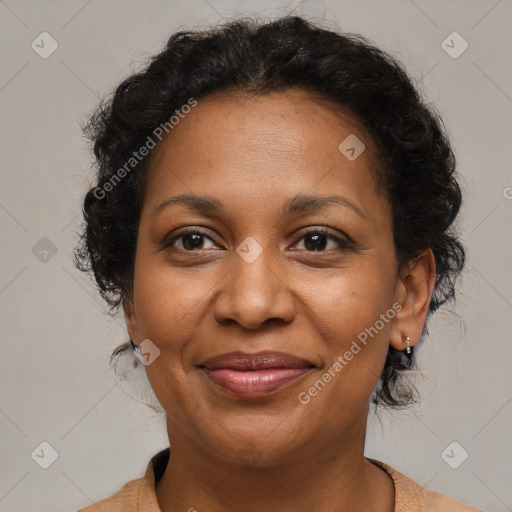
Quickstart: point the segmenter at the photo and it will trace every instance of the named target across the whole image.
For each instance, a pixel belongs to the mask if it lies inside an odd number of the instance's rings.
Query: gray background
[[[426,486],[489,511],[512,511],[511,459],[512,391],[510,375],[512,314],[511,258],[512,178],[510,159],[512,107],[511,36],[512,4],[511,0],[451,1],[437,0],[351,1],[345,0],[289,2],[218,0],[162,1],[26,1],[0,0],[0,65],[1,161],[0,221],[2,228],[2,263],[0,271],[0,309],[2,317],[2,356],[0,360],[0,510],[70,512],[111,494],[129,480],[142,476],[150,457],[168,444],[162,417],[126,395],[131,390],[117,384],[107,365],[112,349],[126,339],[123,319],[109,319],[91,281],[72,267],[71,255],[80,221],[81,198],[89,185],[91,159],[78,124],[125,76],[140,68],[146,58],[160,49],[173,31],[213,23],[232,16],[257,12],[267,17],[292,10],[331,22],[346,31],[360,32],[402,60],[444,118],[457,155],[465,193],[462,221],[463,239],[470,253],[456,308],[435,314],[428,337],[418,353],[421,370],[418,381],[423,403],[405,412],[380,412],[380,423],[373,415],[368,431],[367,455],[384,461]],[[59,43],[56,51],[44,60],[30,45],[45,30]],[[55,449],[59,456],[47,470],[40,467],[30,455],[45,441]],[[456,469],[452,469],[440,454],[455,440],[470,456]],[[455,30],[470,44],[467,50],[454,59],[440,45]],[[462,458],[461,447],[449,452],[452,461]],[[461,49],[460,42],[448,40],[454,51]]]

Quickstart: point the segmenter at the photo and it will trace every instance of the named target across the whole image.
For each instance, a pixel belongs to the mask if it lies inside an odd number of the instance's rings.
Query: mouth
[[[267,396],[292,385],[316,367],[307,360],[283,353],[266,351],[253,354],[241,352],[233,352],[214,357],[203,362],[199,367],[212,383],[225,392],[235,397],[254,398]]]

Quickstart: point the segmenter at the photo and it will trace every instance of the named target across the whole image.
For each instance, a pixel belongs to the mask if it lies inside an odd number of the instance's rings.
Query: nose
[[[266,248],[255,260],[250,263],[236,253],[233,253],[232,261],[228,263],[230,268],[225,278],[221,280],[222,287],[216,298],[214,306],[214,314],[217,321],[223,325],[228,325],[234,322],[247,329],[257,329],[265,323],[279,322],[288,324],[294,317],[294,304],[292,291],[286,283],[286,274],[279,269],[283,262],[278,262],[270,250]]]

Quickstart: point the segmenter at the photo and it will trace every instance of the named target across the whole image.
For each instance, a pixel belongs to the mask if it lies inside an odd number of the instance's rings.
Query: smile
[[[240,352],[233,352],[209,359],[199,366],[208,379],[219,388],[233,396],[248,398],[255,398],[270,395],[291,385],[299,380],[315,367],[307,361],[291,355],[277,352],[262,352],[255,354],[251,354]]]

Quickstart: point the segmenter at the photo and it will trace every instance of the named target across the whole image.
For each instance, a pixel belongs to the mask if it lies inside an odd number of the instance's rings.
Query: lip
[[[293,384],[314,368],[313,364],[306,360],[286,353],[265,351],[256,353],[234,352],[223,354],[209,359],[198,366],[203,372],[216,386],[234,396],[249,398],[261,397],[275,393]]]

